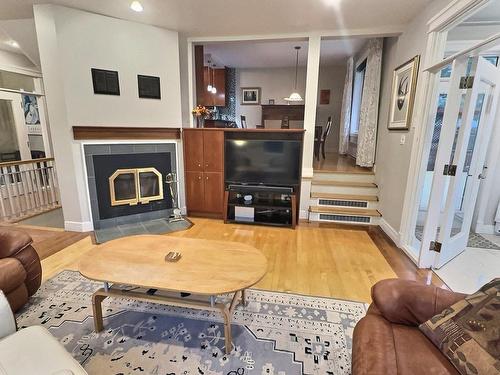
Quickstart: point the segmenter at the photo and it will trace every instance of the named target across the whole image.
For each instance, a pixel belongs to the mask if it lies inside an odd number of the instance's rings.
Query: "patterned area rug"
[[[470,230],[468,242],[467,246],[474,248],[479,248],[495,250],[500,250],[500,247],[484,237]],[[416,238],[421,241],[423,234],[424,226],[416,226],[415,233]],[[452,236],[457,234],[460,230],[455,228],[451,230]],[[439,227],[438,232],[439,234]]]
[[[19,327],[38,325],[45,326],[85,368],[91,374],[152,374],[241,375],[252,374],[279,375],[318,374],[333,375],[350,373],[352,336],[354,325],[366,314],[367,304],[357,302],[254,290],[248,291],[248,307],[237,306],[233,319],[233,349],[230,355],[225,355],[222,318],[216,313],[120,299],[106,299],[103,304],[105,330],[97,334],[94,330],[92,315],[91,294],[102,285],[83,278],[78,272],[65,271],[46,282],[17,317]],[[219,296],[218,300],[229,300],[229,296]]]

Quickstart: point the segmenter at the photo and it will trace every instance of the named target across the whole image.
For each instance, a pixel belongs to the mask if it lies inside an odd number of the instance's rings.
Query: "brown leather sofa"
[[[372,303],[369,308],[366,316],[359,321],[354,330],[353,337],[352,375],[368,374],[373,375],[402,375],[459,374],[451,363],[419,330],[418,326],[447,307],[464,298],[465,294],[455,293],[432,286],[426,286],[410,280],[389,279],[381,281],[374,285],[372,289]]]
[[[42,274],[40,260],[38,255],[32,246],[32,240],[30,236],[23,232],[15,230],[0,228],[0,289],[4,292],[11,307],[14,312],[18,310],[27,302],[29,297],[37,291],[41,283],[41,278]]]

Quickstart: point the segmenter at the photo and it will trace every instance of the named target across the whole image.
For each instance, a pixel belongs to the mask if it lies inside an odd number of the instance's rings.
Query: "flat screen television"
[[[301,141],[295,140],[258,140],[236,139],[226,139],[225,144],[225,179],[226,183],[239,184],[256,184],[279,186],[297,185],[300,183],[301,149]]]

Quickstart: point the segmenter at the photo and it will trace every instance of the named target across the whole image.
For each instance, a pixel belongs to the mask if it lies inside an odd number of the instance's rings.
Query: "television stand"
[[[229,184],[226,188],[224,196],[224,223],[231,223],[254,224],[288,227],[295,228],[297,220],[297,189],[293,187],[285,187],[254,185],[247,185]],[[244,196],[251,196],[252,200],[245,200]]]

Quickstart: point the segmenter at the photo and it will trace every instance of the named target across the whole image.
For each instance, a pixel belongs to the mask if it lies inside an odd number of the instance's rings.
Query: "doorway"
[[[24,116],[22,106],[22,99],[20,94],[5,92],[0,92],[0,132],[2,136],[0,140],[0,162],[6,162],[31,159],[29,148],[28,133],[24,121]]]

